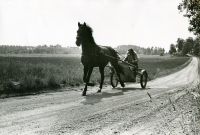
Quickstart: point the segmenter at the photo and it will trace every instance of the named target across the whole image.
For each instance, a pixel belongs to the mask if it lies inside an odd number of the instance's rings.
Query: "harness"
[[[97,57],[105,55],[104,54],[104,53],[99,45],[87,43],[84,43],[88,45],[88,47],[92,53],[88,54],[89,53],[81,53],[82,56],[93,56]]]

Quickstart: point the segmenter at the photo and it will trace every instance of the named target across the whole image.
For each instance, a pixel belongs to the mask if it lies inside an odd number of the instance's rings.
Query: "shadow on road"
[[[85,101],[81,102],[82,103],[85,105],[89,104],[92,105],[96,103],[98,103],[102,101],[102,99],[106,98],[110,98],[110,97],[123,95],[125,94],[121,91],[119,92],[112,93],[104,92],[103,92],[99,94],[95,93],[97,94],[88,95],[85,97]]]
[[[125,92],[139,90],[147,90],[152,88],[138,88],[132,87],[128,87],[126,88],[114,88],[117,90],[122,90],[122,92]]]
[[[129,88],[113,88],[113,91],[109,92],[96,93],[90,94],[85,97],[85,101],[81,102],[82,103],[85,105],[89,105],[88,104],[92,105],[98,103],[102,101],[102,99],[109,98],[111,97],[124,95],[124,92],[133,91],[140,90],[138,91],[142,90],[146,90],[151,88],[144,88],[146,89],[131,87],[127,87]]]

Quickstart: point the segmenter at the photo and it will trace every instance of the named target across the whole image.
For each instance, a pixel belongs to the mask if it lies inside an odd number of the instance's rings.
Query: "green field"
[[[158,57],[142,57],[140,58],[139,67],[143,69],[147,70],[150,79],[154,79],[161,76],[170,74],[185,67],[190,62],[186,63],[191,58],[187,57],[180,57],[170,58],[169,56],[165,57],[161,57],[157,56]]]
[[[0,54],[0,57],[79,57],[82,55],[80,54]]]
[[[0,56],[0,95],[4,94],[9,95],[10,93],[19,94],[35,92],[54,89],[57,90],[61,87],[70,86],[70,87],[83,85],[84,84],[82,80],[83,72],[83,67],[80,60],[80,55],[56,55],[52,56],[48,55],[36,55],[34,56],[26,55],[4,56]],[[168,71],[183,64],[190,59],[187,57],[170,58],[170,56],[166,56],[160,57],[162,56],[139,55],[139,68],[147,70],[150,79],[153,79],[157,77],[158,72]],[[100,79],[100,74],[98,68],[94,68],[91,78],[91,82],[99,85]],[[109,84],[109,68],[105,67],[105,76],[106,76],[104,84]]]

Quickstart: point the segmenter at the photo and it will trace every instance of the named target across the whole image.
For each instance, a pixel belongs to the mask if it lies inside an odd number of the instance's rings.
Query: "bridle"
[[[76,39],[79,40],[80,42],[81,45],[84,41],[83,42],[83,37],[79,35],[77,35]],[[86,34],[87,34],[87,29],[82,26],[79,26],[83,28],[81,29],[84,29]],[[79,34],[78,31],[77,33]],[[80,28],[79,27],[79,29],[80,29]],[[80,40],[81,40],[82,41],[80,41]]]

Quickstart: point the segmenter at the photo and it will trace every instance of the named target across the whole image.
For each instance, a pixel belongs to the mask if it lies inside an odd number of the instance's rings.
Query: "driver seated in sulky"
[[[126,54],[125,59],[124,57],[124,61],[126,61],[131,64],[137,67],[138,67],[138,60],[139,62],[137,54],[133,49],[129,49]]]
[[[130,67],[130,68],[133,72],[134,78],[136,78],[136,68],[138,68],[138,60],[139,62],[137,54],[133,49],[129,49],[127,52],[125,57],[123,61],[127,61],[129,63],[135,66],[136,67]]]

